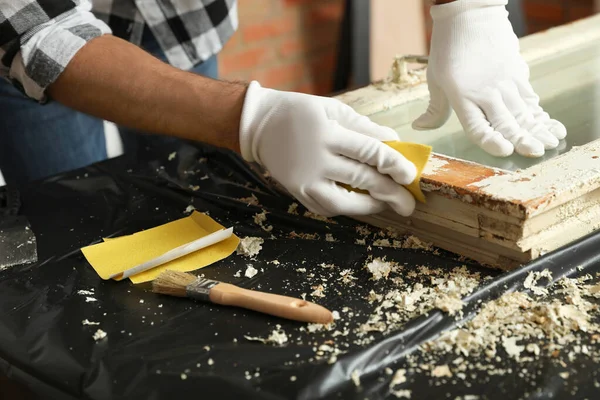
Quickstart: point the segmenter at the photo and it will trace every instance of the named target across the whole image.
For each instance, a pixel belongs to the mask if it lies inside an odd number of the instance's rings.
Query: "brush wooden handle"
[[[220,283],[211,288],[209,296],[212,303],[228,306],[235,306],[287,319],[305,322],[314,323],[326,324],[333,321],[333,314],[328,309],[313,303],[300,299],[279,295],[245,289],[226,283]]]

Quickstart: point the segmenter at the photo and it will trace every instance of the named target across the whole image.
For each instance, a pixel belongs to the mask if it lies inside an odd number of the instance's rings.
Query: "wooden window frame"
[[[600,228],[600,138],[526,169],[513,172],[434,153],[423,175],[422,186],[427,198],[426,204],[418,204],[416,211],[409,219],[390,212],[355,219],[380,227],[391,227],[405,233],[413,234],[439,247],[496,268],[512,269],[568,244]],[[421,69],[402,81],[387,79],[335,97],[367,117],[394,107],[408,106],[411,102],[426,100],[429,96],[425,75]],[[522,55],[529,65],[549,57],[595,41],[600,42],[600,16],[593,16],[582,20],[521,38],[520,43]]]

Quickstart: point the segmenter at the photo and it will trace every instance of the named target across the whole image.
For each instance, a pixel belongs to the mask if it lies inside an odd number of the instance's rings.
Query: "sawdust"
[[[264,239],[257,237],[246,237],[241,239],[238,246],[236,250],[236,254],[241,255],[248,257],[253,257],[259,254],[262,248],[262,244],[264,243]]]
[[[253,219],[255,224],[256,224],[262,229],[267,232],[271,232],[274,226],[270,225],[265,225],[267,218],[266,216],[267,214],[266,210],[261,211],[263,212],[254,215]]]
[[[329,223],[332,224],[337,224],[337,222],[329,218],[313,213],[309,211],[305,211],[303,214],[304,218],[309,218],[323,222]],[[288,208],[287,213],[294,215],[299,215],[298,209],[299,205],[300,204],[293,202]]]
[[[261,205],[260,204],[258,199],[253,193],[250,197],[240,198],[238,200],[245,203],[249,205],[257,206]]]
[[[320,236],[316,233],[311,234],[307,233],[297,233],[293,230],[288,236],[289,238],[293,239],[300,238],[298,239],[311,240],[317,240]]]
[[[282,330],[280,325],[276,325],[276,329],[272,331],[270,335],[266,338],[246,336],[243,337],[250,341],[256,341],[261,342],[265,344],[271,344],[280,346],[288,342],[288,337],[283,329]]]
[[[415,273],[415,277],[429,278],[428,286],[420,282],[412,284],[408,284],[399,279],[395,279],[397,289],[393,289],[384,295],[378,294],[372,290],[367,299],[370,303],[378,303],[374,311],[366,322],[360,325],[357,330],[359,336],[365,337],[369,332],[380,332],[385,333],[397,330],[408,321],[437,308],[447,312],[453,315],[459,311],[462,306],[462,297],[472,293],[482,281],[479,273],[472,273],[467,270],[466,266],[454,268],[447,274],[438,269],[432,269],[421,265]],[[439,298],[454,300],[449,303],[440,303]],[[364,343],[372,341],[371,339]]]
[[[513,292],[505,293],[497,299],[484,304],[474,318],[455,328],[442,334],[439,338],[425,343],[421,346],[422,350],[434,356],[451,353],[461,356],[483,358],[490,364],[480,365],[480,369],[491,374],[504,374],[509,372],[493,365],[503,360],[503,354],[520,363],[530,362],[541,356],[556,358],[568,348],[573,348],[566,354],[570,361],[578,354],[589,354],[588,345],[581,345],[581,333],[588,335],[600,333],[600,325],[593,322],[598,306],[585,298],[594,296],[590,289],[594,287],[585,284],[592,276],[584,276],[580,278],[562,278],[546,289],[534,286],[540,278],[544,277],[551,281],[552,277],[548,270],[540,272],[530,272],[523,285],[533,293],[533,297],[525,292]],[[464,364],[461,360],[457,368]]]

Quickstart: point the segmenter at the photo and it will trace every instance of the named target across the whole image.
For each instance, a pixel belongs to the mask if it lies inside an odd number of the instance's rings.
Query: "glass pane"
[[[439,129],[431,131],[414,131],[410,124],[427,108],[428,100],[415,101],[407,105],[384,111],[371,116],[374,121],[393,128],[398,132],[402,140],[432,145],[434,152],[499,168],[510,170],[524,169],[568,151],[574,146],[579,146],[600,138],[600,45],[592,44],[560,54],[531,66],[532,85],[540,97],[542,106],[554,118],[562,122],[567,127],[568,135],[560,144],[558,149],[548,151],[544,157],[535,159],[514,155],[507,158],[497,158],[489,155],[471,142],[464,133],[454,113],[446,125]]]

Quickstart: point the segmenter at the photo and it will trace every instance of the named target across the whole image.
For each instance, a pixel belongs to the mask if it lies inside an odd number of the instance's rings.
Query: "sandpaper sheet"
[[[155,258],[175,248],[225,228],[207,215],[194,211],[191,215],[162,225],[121,237],[113,238],[105,238],[103,243],[83,247],[81,251],[94,269],[102,279],[108,279],[114,274],[119,273]],[[133,283],[141,283],[153,280],[163,271],[168,269],[186,272],[203,268],[227,257],[235,251],[239,243],[239,238],[234,234],[228,239],[133,276],[129,278]]]

